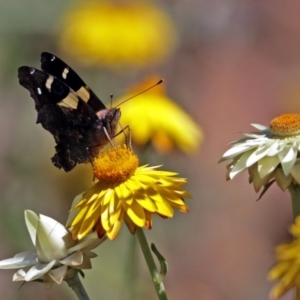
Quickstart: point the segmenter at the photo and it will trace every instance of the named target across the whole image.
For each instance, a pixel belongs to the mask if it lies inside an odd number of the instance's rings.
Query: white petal
[[[34,246],[36,243],[36,232],[38,221],[38,215],[33,212],[34,211],[29,210],[25,210],[25,222],[29,233],[33,244]]]
[[[48,273],[53,280],[54,281],[58,284],[62,284],[61,283],[63,280],[67,272],[68,268],[67,266],[62,266],[58,268],[52,270]]]
[[[82,264],[80,266],[76,267],[74,265],[74,268],[85,269],[91,269],[92,267],[91,261],[90,258],[95,257],[90,254],[93,252],[89,253],[87,256],[87,253],[84,253],[83,258]],[[95,254],[94,252],[93,254]]]
[[[247,144],[250,148],[250,146],[253,147],[257,147],[262,146],[266,144],[268,144],[274,140],[272,140],[266,137],[262,136],[258,136],[258,137],[252,139],[248,139],[245,144]]]
[[[38,223],[37,230],[36,248],[40,262],[48,262],[54,259],[59,260],[67,255],[66,248],[65,237],[69,234],[65,227],[61,224],[53,219],[43,215],[41,215]]]
[[[299,158],[293,167],[292,166],[291,172],[290,172],[293,177],[298,184],[299,186],[300,184],[300,163]]]
[[[285,176],[285,175],[281,169],[276,169],[275,172],[275,178],[276,182],[280,188],[284,191],[287,189],[292,182],[293,178],[291,175]]]
[[[28,270],[24,280],[27,281],[31,281],[41,277],[49,271],[55,265],[56,261],[57,260],[53,260],[47,264],[37,264]]]
[[[267,155],[270,156],[274,156],[281,152],[285,145],[281,140],[274,140],[271,145],[270,147]]]
[[[230,172],[230,178],[232,179],[238,174],[247,168],[246,163],[249,157],[253,152],[253,150],[246,152],[238,159],[233,167],[233,168]]]
[[[50,289],[53,285],[55,283],[52,278],[49,274],[50,273],[45,273],[47,274],[44,274],[42,278],[44,287],[47,289]]]
[[[252,165],[262,158],[268,153],[270,145],[266,144],[257,149],[251,154],[247,160],[246,165],[248,167]]]
[[[13,276],[13,281],[23,281],[25,280],[26,272],[22,269],[18,270]]]
[[[80,251],[78,251],[74,253],[62,260],[60,260],[60,263],[71,266],[77,266],[82,264],[83,258],[83,253]]]
[[[80,209],[74,209],[76,210],[71,210],[68,217],[66,224],[67,227],[69,223],[74,219],[77,214],[79,210]],[[75,207],[78,202],[82,199],[82,194],[78,194],[80,195],[77,195],[74,199],[72,203],[71,208]]]
[[[258,168],[257,167],[260,178],[264,178],[267,175],[274,171],[274,170],[278,165],[280,162],[278,156],[266,156],[259,160],[257,164]]]
[[[85,255],[90,258],[94,258],[99,256],[95,253],[91,251],[87,251],[89,252],[84,252],[84,256]]]
[[[266,136],[264,134],[252,133],[243,133],[245,137],[246,136],[248,138],[252,139],[256,139],[261,138]],[[244,141],[248,140],[249,139],[244,139]]]
[[[9,269],[20,268],[24,267],[31,266],[37,263],[37,254],[33,252],[28,251],[26,252],[20,253],[15,256],[15,257],[8,259],[7,259],[0,261],[0,269]]]
[[[257,129],[261,131],[268,130],[270,129],[266,126],[259,124],[252,123],[251,126],[252,126]]]
[[[257,169],[257,165],[254,165],[248,169],[249,171],[250,176],[249,180],[250,184],[252,181],[255,191],[258,192],[261,188],[261,187],[265,185],[272,179],[273,175],[273,173],[268,174],[268,175],[263,178],[261,178],[259,174]]]
[[[234,157],[240,154],[249,150],[249,147],[244,144],[242,145],[237,145],[231,148],[224,153],[220,161],[220,162]]]
[[[48,232],[48,236],[54,235],[57,237],[63,238],[68,232],[64,225],[49,217],[41,214],[39,220],[39,226],[41,226],[45,232]]]
[[[100,239],[98,237],[97,231],[89,234],[79,241],[77,245],[68,249],[68,253],[71,253],[80,250],[85,251],[94,249],[107,239],[106,235]]]
[[[282,168],[285,175],[286,177],[289,174],[291,169],[295,163],[297,156],[298,151],[294,149],[294,147],[287,148],[287,146],[283,151],[278,154],[281,161]]]

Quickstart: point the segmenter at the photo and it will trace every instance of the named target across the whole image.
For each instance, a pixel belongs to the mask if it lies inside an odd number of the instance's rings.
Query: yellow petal
[[[138,203],[134,202],[129,206],[123,206],[128,216],[137,226],[142,227],[144,226],[145,222],[145,214],[144,210]]]

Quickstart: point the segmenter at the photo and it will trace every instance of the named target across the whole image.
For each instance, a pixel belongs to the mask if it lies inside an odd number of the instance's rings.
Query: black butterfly
[[[41,68],[43,71],[27,66],[23,66],[18,69],[18,75],[20,84],[24,87],[29,90],[31,96],[35,102],[35,107],[38,113],[36,123],[41,123],[42,126],[52,134],[57,144],[55,148],[56,152],[52,159],[53,164],[57,167],[69,171],[73,169],[77,163],[85,163],[91,161],[91,159],[98,155],[100,149],[107,144],[116,134],[121,113],[119,108],[113,108],[107,109],[103,103],[75,72],[59,58],[52,54],[45,52],[41,53]]]

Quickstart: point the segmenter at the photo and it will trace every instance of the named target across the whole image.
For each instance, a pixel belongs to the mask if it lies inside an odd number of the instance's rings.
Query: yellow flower
[[[100,64],[115,68],[126,67],[140,67],[146,65],[152,64],[163,59],[173,50],[176,43],[176,35],[170,18],[153,3],[142,1],[84,1],[71,7],[63,18],[63,22],[59,44],[61,49],[69,55],[73,55],[77,60],[87,64]]]
[[[298,158],[300,149],[300,115],[296,114],[285,114],[271,120],[269,128],[258,124],[251,125],[260,131],[244,135],[247,137],[233,142],[233,147],[224,154],[220,161],[224,161],[229,159],[233,159],[227,166],[227,180],[233,179],[238,174],[247,169],[250,175],[249,180],[254,186],[257,193],[263,185],[266,187],[271,184],[275,180],[279,187],[284,191],[293,184],[300,184],[300,159]]]
[[[131,132],[132,141],[139,146],[143,146],[151,141],[158,152],[163,153],[168,153],[176,146],[181,150],[187,153],[195,152],[201,144],[203,137],[202,130],[192,119],[192,118],[170,99],[166,96],[163,84],[161,84],[144,93],[122,104],[122,116],[121,120],[122,124],[129,125]],[[157,77],[151,77],[142,82],[132,89],[130,93],[115,102],[114,107],[124,100],[150,87],[159,81]]]
[[[277,262],[275,266],[271,269],[268,275],[269,280],[279,280],[279,282],[272,290],[270,295],[272,299],[277,299],[289,290],[294,287],[300,288],[300,217],[297,217],[294,224],[291,226],[290,231],[294,238],[292,242],[280,245],[276,249],[276,258]]]
[[[73,205],[73,210],[69,216],[68,225],[72,233],[74,239],[81,239],[85,236],[92,230],[96,230],[100,238],[106,233],[108,237],[113,240],[117,235],[124,220],[133,235],[137,227],[145,227],[149,229],[152,227],[152,214],[157,214],[164,218],[172,218],[174,213],[173,208],[177,209],[183,212],[188,212],[188,208],[183,199],[192,197],[181,187],[186,184],[186,179],[174,177],[177,173],[155,170],[158,166],[154,167],[144,166],[138,167],[138,158],[125,146],[121,147],[119,146],[115,149],[111,149],[106,153],[102,153],[94,162],[94,174],[98,181],[88,190],[82,194],[80,198],[75,198]]]

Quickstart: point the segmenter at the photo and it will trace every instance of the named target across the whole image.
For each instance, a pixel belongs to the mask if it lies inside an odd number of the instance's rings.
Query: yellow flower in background
[[[139,67],[151,64],[155,62],[160,61],[164,58],[173,50],[177,40],[175,31],[169,17],[152,2],[140,1],[104,1],[84,1],[69,8],[63,17],[63,21],[59,45],[64,52],[82,62],[89,65],[94,64],[105,65],[112,68],[129,67]]]
[[[283,191],[293,184],[300,185],[300,161],[299,157],[300,149],[300,114],[285,114],[273,119],[270,123],[269,128],[258,124],[251,124],[260,132],[245,134],[246,137],[233,142],[233,147],[226,152],[219,162],[230,159],[232,160],[227,166],[227,180],[233,179],[237,175],[243,171],[248,169],[250,175],[249,180],[254,186],[256,193],[263,186],[267,187],[275,181]]]
[[[94,162],[94,174],[98,181],[88,190],[78,197],[74,198],[73,209],[70,214],[67,225],[70,229],[75,240],[81,239],[93,230],[97,231],[100,238],[106,233],[109,239],[113,240],[117,235],[124,220],[130,231],[134,234],[137,227],[145,227],[149,229],[152,227],[152,214],[156,214],[164,218],[171,218],[174,214],[174,208],[184,212],[188,212],[188,207],[185,203],[183,198],[191,198],[190,194],[181,187],[187,183],[185,179],[176,177],[177,173],[157,170],[158,166],[154,167],[144,166],[138,167],[138,158],[125,146],[121,147],[119,146],[115,149],[111,149],[106,153],[102,153]]]
[[[170,99],[166,95],[163,83],[138,96],[133,98],[121,105],[122,113],[121,122],[125,125],[130,125],[132,141],[139,146],[144,146],[151,141],[156,150],[161,153],[167,153],[171,151],[176,147],[186,153],[191,153],[197,151],[203,139],[202,129],[192,120],[192,118]],[[152,77],[145,80],[136,86],[126,95],[120,99],[116,100],[113,106],[117,105],[126,99],[143,91],[159,81],[158,77]]]
[[[294,287],[300,288],[300,217],[297,217],[294,224],[291,226],[290,231],[294,238],[292,242],[280,245],[276,249],[276,258],[277,262],[275,266],[271,269],[268,275],[269,280],[273,281],[277,280],[279,281],[272,290],[270,295],[272,299],[278,299],[285,293],[289,290]]]

